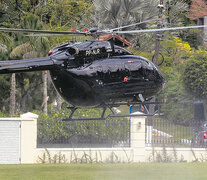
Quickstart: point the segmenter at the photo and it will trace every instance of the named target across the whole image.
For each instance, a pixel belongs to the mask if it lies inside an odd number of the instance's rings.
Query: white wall
[[[49,148],[47,149],[37,148],[37,121],[38,115],[31,113],[27,113],[20,116],[20,118],[9,118],[10,120],[21,121],[21,164],[36,163],[47,163],[57,161],[55,162],[61,161],[61,163],[82,162],[146,162],[155,162],[161,160],[166,161],[168,160],[172,162],[182,162],[203,161],[207,161],[207,149],[200,149],[196,148],[192,149],[188,148],[160,148],[146,147],[145,140],[145,119],[147,118],[142,116],[138,117],[131,117],[131,147],[129,148],[70,148]]]
[[[144,162],[145,160],[145,117],[141,116],[143,117],[132,117],[131,120],[131,147],[129,148],[73,148],[75,149],[69,148],[64,148],[60,149],[54,148],[48,148],[47,150],[39,148],[40,149],[36,149],[36,162],[39,163],[43,161],[43,160],[50,161],[50,160],[55,158],[58,156],[64,157],[68,161],[66,162],[71,162],[76,160],[80,161],[92,158],[93,162]]]

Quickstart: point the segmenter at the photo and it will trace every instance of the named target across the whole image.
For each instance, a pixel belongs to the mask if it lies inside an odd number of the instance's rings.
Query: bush
[[[0,118],[4,117],[8,117],[9,115],[5,113],[0,111]]]
[[[193,98],[187,94],[183,86],[182,79],[180,73],[182,71],[183,67],[178,65],[176,66],[163,69],[166,75],[167,73],[167,77],[168,81],[165,87],[161,96],[166,100],[166,103],[162,105],[162,110],[164,113],[165,118],[177,124],[188,125],[191,120],[192,120],[193,116]]]
[[[193,54],[186,62],[185,64],[185,68],[182,75],[183,79],[184,86],[189,93],[190,94],[197,98],[202,99],[207,97],[207,56],[207,52],[205,49],[201,49],[201,48]]]

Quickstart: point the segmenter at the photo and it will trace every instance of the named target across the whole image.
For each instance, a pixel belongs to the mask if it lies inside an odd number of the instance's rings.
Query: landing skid
[[[104,104],[97,107],[96,108],[103,108],[101,116],[96,118],[73,118],[73,116],[76,110],[80,108],[76,107],[68,107],[71,111],[71,113],[68,118],[62,120],[65,121],[70,121],[87,120],[106,120],[107,118],[114,117],[129,117],[146,116],[153,116],[159,111],[156,111],[151,114],[150,114],[148,109],[146,105],[151,104],[155,105],[162,104],[159,102],[145,102],[143,97],[141,96],[143,95],[139,95],[140,100],[144,102],[139,102],[138,100],[131,102],[116,103],[108,104]],[[115,112],[113,108],[121,106],[122,105],[132,106],[137,105],[141,105],[143,106],[146,113],[134,114],[119,114]],[[106,115],[106,110],[109,109],[111,113],[111,114]]]

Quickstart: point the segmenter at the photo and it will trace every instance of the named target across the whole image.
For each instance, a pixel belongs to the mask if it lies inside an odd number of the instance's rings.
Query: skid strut
[[[139,97],[140,101],[139,101],[135,98],[133,102],[114,103],[110,104],[104,104],[100,105],[97,107],[95,108],[101,108],[103,109],[100,117],[92,118],[74,118],[73,116],[76,110],[80,108],[78,107],[68,107],[71,111],[71,112],[68,118],[62,120],[65,121],[69,121],[86,120],[106,120],[107,118],[114,117],[128,117],[145,116],[154,116],[157,112],[156,110],[154,113],[150,114],[148,109],[146,105],[149,104],[163,104],[159,102],[146,102],[143,97],[142,94],[139,94]],[[117,114],[113,109],[113,107],[119,107],[121,105],[125,105],[129,106],[138,105],[142,105],[144,108],[146,113],[132,114]],[[106,110],[109,109],[111,113],[107,115],[106,114]]]

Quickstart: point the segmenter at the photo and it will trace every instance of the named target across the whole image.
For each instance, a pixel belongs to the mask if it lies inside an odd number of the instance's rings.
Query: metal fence
[[[85,148],[100,147],[104,148],[117,147],[130,147],[130,133],[131,135],[130,125],[131,121],[127,118],[110,118],[112,119],[100,120],[91,120],[86,121],[84,120],[67,122],[59,121],[51,121],[49,118],[46,122],[44,121],[38,122],[38,131],[37,144],[39,148]],[[207,148],[207,121],[192,121],[185,125],[179,124],[174,123],[159,117],[153,117],[153,121],[146,120],[146,135],[145,139],[146,143],[146,146],[163,147],[190,147]]]
[[[166,147],[189,147],[206,148],[207,146],[207,122],[197,121],[192,121],[190,122],[186,125],[177,124],[161,118],[153,118],[153,122],[151,122],[147,118],[146,123],[146,143],[148,146],[161,147],[165,146]]]
[[[100,120],[84,120],[67,122],[59,121],[54,122],[50,121],[44,122],[38,122],[38,131],[37,144],[38,148],[79,148],[102,147],[130,147],[130,123],[129,119],[123,119],[125,118],[120,119],[112,118],[114,119]]]

